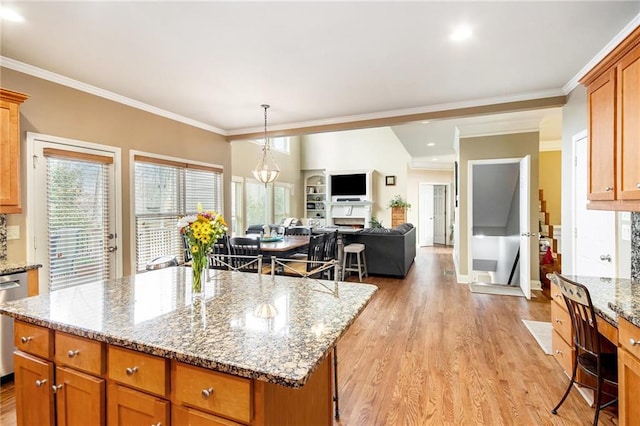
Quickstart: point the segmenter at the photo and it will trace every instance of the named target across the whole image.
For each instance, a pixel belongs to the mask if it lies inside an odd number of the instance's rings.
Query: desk
[[[310,236],[284,236],[282,240],[271,242],[261,242],[260,246],[261,252],[264,257],[268,257],[275,256],[281,258],[285,258],[289,257],[309,245]]]

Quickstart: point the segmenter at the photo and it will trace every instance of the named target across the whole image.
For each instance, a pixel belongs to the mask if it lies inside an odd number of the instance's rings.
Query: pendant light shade
[[[269,105],[264,104],[260,106],[264,109],[264,143],[262,149],[261,157],[253,172],[255,178],[266,186],[267,184],[275,181],[279,175],[280,170],[271,153],[269,141],[267,137],[267,110]]]

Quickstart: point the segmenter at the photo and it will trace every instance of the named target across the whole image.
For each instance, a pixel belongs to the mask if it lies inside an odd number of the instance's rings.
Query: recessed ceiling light
[[[426,121],[421,121],[421,124],[427,124],[431,121],[428,120],[424,120]]]
[[[435,162],[439,161],[438,158],[433,158],[432,161]]]
[[[429,142],[428,144],[427,142],[427,146],[432,147],[430,146],[434,146],[437,144],[433,142]]]
[[[466,25],[461,25],[455,29],[454,30],[450,35],[450,39],[453,41],[460,41],[465,40],[471,37],[472,33],[472,31],[470,27]]]
[[[0,19],[9,21],[14,22],[23,22],[24,18],[20,14],[13,10],[9,9],[5,7],[0,7]]]

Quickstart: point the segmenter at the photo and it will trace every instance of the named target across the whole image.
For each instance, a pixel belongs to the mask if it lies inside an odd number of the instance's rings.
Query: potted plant
[[[411,204],[404,200],[400,194],[398,194],[392,198],[388,205],[392,210],[392,227],[399,225],[406,222],[406,210],[411,208]]]

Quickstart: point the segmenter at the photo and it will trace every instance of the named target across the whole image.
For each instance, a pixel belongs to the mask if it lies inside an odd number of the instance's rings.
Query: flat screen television
[[[331,196],[355,196],[364,197],[367,193],[366,173],[357,173],[355,174],[341,174],[331,175]]]

